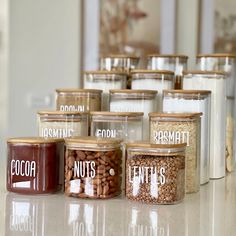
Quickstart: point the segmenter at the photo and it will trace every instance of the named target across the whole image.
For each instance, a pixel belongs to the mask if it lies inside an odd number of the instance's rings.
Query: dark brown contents
[[[91,151],[75,150],[67,149],[65,156],[65,195],[82,198],[110,198],[119,195],[121,191],[121,168],[122,154],[120,150],[106,151]]]
[[[60,167],[63,163],[63,157],[64,143],[63,142],[59,143],[34,144],[30,144],[18,143],[20,144],[12,143],[8,143],[8,152],[7,175],[7,190],[11,192],[15,192],[25,194],[35,194],[50,193],[55,192],[60,190],[62,186],[62,182],[60,182]]]
[[[171,156],[165,157],[161,156],[141,155],[135,155],[126,161],[126,195],[128,199],[147,203],[164,204],[172,204],[181,200],[184,198],[185,190],[185,156]]]

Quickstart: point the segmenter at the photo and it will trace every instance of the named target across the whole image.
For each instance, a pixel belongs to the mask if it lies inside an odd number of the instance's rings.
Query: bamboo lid
[[[17,138],[11,138],[7,140],[7,143],[17,143],[34,144],[40,144],[55,143],[64,142],[64,139],[56,138],[51,138],[35,137],[19,137]]]

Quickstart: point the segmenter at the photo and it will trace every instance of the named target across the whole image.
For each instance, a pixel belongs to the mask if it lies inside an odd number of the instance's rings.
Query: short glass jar
[[[200,166],[200,184],[204,184],[209,181],[210,161],[210,112],[211,114],[210,106],[211,101],[210,99],[211,95],[211,91],[207,90],[163,90],[163,112],[171,113],[196,112],[202,112],[203,114],[201,120],[201,143]]]
[[[185,71],[183,78],[183,89],[203,89],[211,91],[211,108],[210,139],[210,178],[215,179],[224,177],[226,168],[225,161],[227,153],[226,140],[226,116],[227,112],[226,89],[226,75],[224,72],[214,71]],[[231,146],[228,148],[232,148]]]
[[[167,70],[174,71],[175,73],[175,89],[182,89],[182,79],[183,71],[186,70],[187,70],[187,66],[188,56],[184,55],[168,54],[167,55],[163,54],[164,55],[158,54],[151,54],[153,55],[148,55],[148,69],[153,70]]]
[[[128,90],[110,90],[110,111],[113,112],[142,112],[144,113],[143,122],[143,139],[148,141],[149,137],[149,124],[148,113],[153,112],[158,110],[157,105],[157,91],[153,90],[130,90],[126,89]]]
[[[175,144],[169,145],[142,143],[128,143],[126,149],[127,149],[126,170],[126,197],[131,200],[147,203],[160,204],[174,204],[182,201],[185,195],[185,150],[186,144]]]
[[[174,87],[174,72],[170,71],[160,70],[133,70],[131,73],[131,88],[134,89],[144,89],[153,90],[153,89],[158,91],[157,100],[157,105],[159,109],[158,111],[162,111],[162,91],[165,89],[173,89]]]
[[[56,102],[57,110],[64,111],[64,112],[71,111],[85,112],[96,111],[101,111],[101,102],[102,90],[90,89],[56,89]]]
[[[124,141],[141,141],[142,139],[142,134],[143,112],[91,112],[90,114],[91,126],[91,130],[90,135],[102,138],[119,138],[123,140]]]
[[[200,188],[200,145],[201,135],[200,131],[201,125],[201,121],[200,117],[203,113],[150,113],[150,142],[158,144],[170,144],[187,143],[186,152],[186,193],[198,192]]]
[[[102,111],[109,111],[109,90],[112,89],[126,89],[127,77],[127,73],[123,72],[112,71],[108,71],[102,70],[104,71],[90,71],[84,72],[84,88],[87,89],[99,89],[103,90],[102,99]]]
[[[121,140],[109,138],[83,137],[78,138],[69,138],[65,140],[66,144],[65,163],[65,195],[81,198],[111,198],[121,194],[122,169],[121,167],[122,163]]]
[[[76,112],[68,111],[70,112],[54,111],[41,111],[39,112],[38,113],[38,133],[40,137],[51,138],[63,138],[75,136],[87,136],[88,134],[88,113],[84,112]]]
[[[235,110],[236,105],[235,101],[236,91],[236,81],[235,83],[236,75],[236,54],[231,54],[223,53],[221,54],[201,54],[197,56],[197,63],[198,69],[202,70],[211,71],[223,71],[227,73],[226,82],[226,95],[227,109],[226,114],[227,112],[226,127],[226,167],[229,172],[233,171],[235,169],[236,159],[236,139],[235,134],[236,128],[235,124],[236,120],[236,108]]]
[[[27,137],[25,138],[14,138],[8,139],[7,144],[8,153],[7,166],[7,191],[14,192],[24,194],[36,194],[53,193],[57,191],[61,190],[63,182],[61,175],[63,175],[63,171],[64,143],[64,139],[46,139],[38,137]]]
[[[102,57],[100,60],[100,66],[101,70],[116,71],[122,72],[126,72],[128,75],[127,84],[127,88],[130,88],[131,84],[130,75],[130,71],[138,67],[138,66],[140,59],[139,57],[128,55],[116,54],[118,55],[110,55],[106,57]]]

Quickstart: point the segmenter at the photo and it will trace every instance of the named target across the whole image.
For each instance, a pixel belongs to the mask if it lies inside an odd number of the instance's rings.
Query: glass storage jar
[[[127,74],[124,72],[110,71],[106,71],[102,70],[104,71],[90,71],[84,72],[84,88],[89,89],[99,89],[103,90],[102,99],[102,111],[108,111],[109,109],[109,90],[112,89],[126,89],[127,78]]]
[[[235,168],[236,156],[235,142],[236,140],[235,133],[236,111],[235,106],[236,106],[235,102],[236,88],[235,82],[236,76],[236,54],[201,54],[197,56],[197,63],[198,69],[202,70],[211,71],[223,71],[227,73],[226,84],[227,107],[226,134],[226,166],[227,170],[231,172]]]
[[[61,178],[61,173],[63,176],[63,168],[64,144],[64,139],[46,139],[39,137],[28,137],[24,138],[14,138],[8,139],[7,144],[8,157],[7,158],[7,191],[25,194],[35,194],[52,193],[60,190],[63,182]]]
[[[57,110],[64,111],[75,111],[82,112],[97,111],[101,111],[101,102],[102,90],[90,89],[56,89],[56,102]]]
[[[74,112],[70,111],[66,112],[58,111],[41,111],[39,112],[38,113],[38,132],[40,137],[51,138],[63,138],[75,136],[87,136],[88,134],[88,113],[86,112]]]
[[[210,178],[214,179],[216,178],[220,178],[225,176],[225,164],[226,142],[226,104],[227,106],[226,97],[226,77],[224,72],[214,71],[185,71],[183,79],[183,89],[203,89],[211,91],[211,109],[210,140]]]
[[[100,66],[101,70],[115,71],[126,72],[128,75],[127,84],[127,88],[130,88],[131,84],[130,77],[130,71],[138,67],[138,66],[140,59],[139,57],[128,55],[116,54],[118,55],[111,55],[104,57],[103,56],[100,60]]]
[[[128,90],[110,90],[110,111],[113,112],[144,112],[143,123],[143,139],[148,141],[149,137],[149,124],[148,113],[153,112],[158,110],[157,105],[157,91],[153,90],[130,90],[126,89]]]
[[[200,117],[203,113],[150,113],[150,142],[160,144],[168,144],[187,143],[186,152],[186,193],[198,192],[200,188],[200,140],[201,136],[200,129],[201,124],[200,123],[201,120]]]
[[[211,91],[207,90],[163,90],[163,112],[171,113],[196,112],[202,112],[203,114],[201,120],[201,143],[200,164],[200,184],[206,184],[209,180],[209,175],[210,147],[210,101]]]
[[[154,89],[158,91],[157,100],[158,106],[160,112],[162,109],[162,91],[165,89],[173,89],[174,87],[174,72],[170,71],[160,70],[133,70],[131,73],[131,88],[134,89],[148,89],[152,90]]]
[[[122,154],[120,144],[122,140],[109,138],[83,137],[78,138],[69,138],[65,140],[66,144],[65,163],[65,195],[81,198],[111,198],[121,194],[122,168],[121,170],[122,158]]]
[[[173,144],[169,145],[165,144],[133,143],[127,143],[126,176],[126,197],[131,200],[147,203],[162,204],[173,204],[183,200],[185,193],[185,148],[186,144]]]
[[[182,89],[182,79],[183,71],[187,69],[187,66],[188,56],[184,55],[169,54],[165,55],[157,54],[151,54],[153,55],[148,55],[148,69],[153,70],[167,70],[174,71],[175,73],[175,89]]]

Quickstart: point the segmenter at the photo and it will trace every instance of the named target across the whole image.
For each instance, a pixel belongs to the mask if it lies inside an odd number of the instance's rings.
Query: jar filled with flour
[[[229,172],[233,171],[235,167],[236,159],[235,147],[236,145],[235,128],[236,111],[235,106],[236,106],[235,102],[236,88],[235,82],[236,78],[236,54],[202,54],[197,56],[197,63],[198,69],[212,71],[212,70],[219,71],[223,71],[227,73],[226,85],[227,89],[226,92],[227,100],[227,110],[226,133],[226,167]]]
[[[89,89],[99,89],[103,90],[102,99],[102,111],[108,111],[109,109],[109,90],[112,89],[125,89],[126,87],[127,77],[127,73],[123,72],[111,71],[86,71],[88,72],[84,72],[84,88]]]
[[[225,72],[213,71],[189,71],[184,73],[183,82],[183,88],[188,89],[211,90],[211,109],[210,140],[210,178],[214,179],[217,178],[221,178],[225,176],[225,162],[226,140],[226,109],[227,105],[226,98],[226,76]]]
[[[148,141],[149,137],[149,123],[148,114],[151,112],[158,111],[157,102],[157,91],[153,90],[130,90],[126,89],[128,90],[110,90],[110,111],[113,112],[142,112],[144,113],[143,122],[143,139]]]
[[[173,71],[159,70],[133,70],[131,73],[131,80],[132,78],[131,84],[131,88],[134,89],[147,89],[154,90],[152,89],[158,90],[157,100],[160,111],[162,110],[162,91],[165,89],[174,89],[174,73]]]
[[[182,87],[182,79],[183,71],[187,69],[187,66],[188,56],[184,55],[168,54],[167,55],[163,54],[164,55],[158,54],[151,54],[153,55],[148,55],[148,69],[153,70],[167,70],[174,71],[175,73],[175,89],[181,89]]]
[[[171,113],[192,112],[202,112],[203,114],[201,120],[201,139],[200,168],[200,184],[206,184],[209,180],[209,174],[210,166],[209,168],[210,160],[210,111],[211,113],[210,107],[210,103],[211,91],[207,90],[163,90],[163,112]]]

